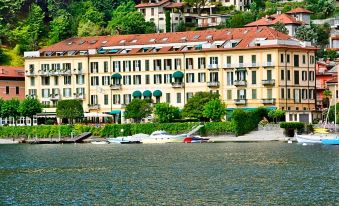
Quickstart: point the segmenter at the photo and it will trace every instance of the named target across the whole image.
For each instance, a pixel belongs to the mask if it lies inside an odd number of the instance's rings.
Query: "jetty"
[[[76,137],[62,138],[41,138],[27,139],[23,141],[22,142],[22,143],[37,144],[61,144],[66,143],[64,144],[71,143],[81,143],[86,139],[92,136],[92,133],[90,132],[86,132]]]

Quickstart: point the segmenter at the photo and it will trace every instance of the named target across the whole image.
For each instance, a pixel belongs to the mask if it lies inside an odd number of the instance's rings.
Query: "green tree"
[[[208,120],[208,119],[203,116],[204,107],[210,100],[219,98],[219,96],[218,94],[214,94],[207,92],[198,92],[190,98],[187,102],[183,109],[183,116],[186,117],[195,118],[201,120],[201,121]]]
[[[325,46],[329,44],[330,31],[331,31],[330,25],[327,23],[323,25],[314,25],[312,24],[311,26],[314,30],[316,34],[316,38],[315,41],[317,46],[323,49],[327,47]]]
[[[191,5],[189,6],[196,8],[197,10],[198,15],[202,14],[201,13],[202,7],[203,9],[208,1],[209,0],[185,0],[183,1],[189,4],[187,5]]]
[[[126,4],[120,5],[117,9],[113,11],[112,15],[112,19],[113,20],[109,21],[107,29],[112,33],[110,34],[135,34],[154,33],[155,31],[155,24],[152,22],[146,22],[142,13],[138,12],[135,7],[135,3],[132,1],[130,1]]]
[[[305,0],[306,4],[306,8],[311,11],[314,12],[313,17],[313,18],[318,19],[324,19],[330,17],[334,14],[335,9],[335,5],[333,0]]]
[[[170,12],[168,9],[165,13],[166,23],[166,32],[171,32],[171,21]]]
[[[205,104],[203,112],[203,116],[206,118],[210,119],[215,122],[220,121],[222,117],[226,114],[226,107],[224,103],[219,99],[212,99],[206,104]]]
[[[0,117],[2,117],[2,108],[5,101],[1,98],[0,99]]]
[[[173,122],[173,120],[181,118],[180,117],[180,112],[179,108],[172,106],[167,103],[158,103],[160,104],[156,104],[155,108],[155,112],[156,120],[160,122],[161,123],[166,123]]]
[[[288,30],[285,26],[284,23],[280,22],[276,22],[278,23],[275,23],[272,27],[276,30],[283,33],[288,34]]]
[[[186,26],[184,21],[180,21],[176,28],[177,33],[178,32],[182,32],[186,31]]]
[[[49,44],[52,44],[57,42],[70,36],[71,32],[71,16],[68,12],[64,10],[60,10],[58,13],[58,14],[50,23]]]
[[[239,12],[237,13],[231,17],[226,21],[226,27],[229,28],[238,28],[242,27],[247,24],[255,20],[255,13],[249,12]]]
[[[14,120],[16,126],[16,122],[18,118],[19,117],[20,117],[19,107],[20,105],[20,101],[17,99],[12,99],[4,102],[1,108],[1,115],[3,118],[7,118],[12,117]]]
[[[277,110],[273,110],[269,111],[268,116],[272,119],[273,119],[274,122],[279,122],[282,117],[284,117],[285,113],[285,111],[278,109]]]
[[[329,90],[327,89],[323,91],[323,106],[327,108],[329,107],[330,100],[332,96],[332,92]]]
[[[102,28],[98,25],[90,21],[86,21],[88,22],[80,22],[78,27],[78,31],[77,35],[80,36],[97,36],[102,34],[103,32]]]
[[[152,113],[152,108],[148,102],[147,104],[147,101],[139,99],[133,99],[126,107],[125,114],[125,118],[130,119],[130,118],[134,120],[136,122],[140,122],[142,118],[144,118],[148,116]]]
[[[56,111],[57,118],[58,117],[62,119],[68,119],[71,124],[73,124],[74,120],[77,119],[83,118],[84,114],[82,103],[81,101],[77,100],[60,100],[58,103]]]
[[[328,121],[330,122],[334,122],[335,120],[335,112],[334,105],[329,108],[330,110],[328,116]],[[339,103],[337,103],[336,106],[336,118],[338,122],[339,120],[339,114],[338,116],[339,112]]]
[[[315,40],[317,36],[317,35],[313,27],[301,26],[296,30],[296,36],[295,34],[296,38],[297,38],[301,40],[306,41],[315,42]]]
[[[37,114],[42,112],[42,104],[38,101],[40,100],[30,97],[28,97],[20,104],[19,111],[21,115],[21,116],[26,117],[30,117],[31,121],[31,125],[33,125],[33,116]]]
[[[42,36],[44,29],[44,20],[45,14],[40,7],[36,4],[32,4],[31,7],[26,23],[28,26],[28,33],[30,37],[30,44],[31,44],[30,48],[34,50],[39,49],[37,48],[38,44],[38,41]]]

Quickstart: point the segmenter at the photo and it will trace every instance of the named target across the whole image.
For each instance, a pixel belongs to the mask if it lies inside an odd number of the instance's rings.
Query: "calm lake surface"
[[[339,146],[310,145],[306,146],[274,142],[267,143],[230,143],[208,144],[174,144],[152,145],[95,145],[89,144],[55,145],[0,145],[0,205],[336,205],[339,201]]]

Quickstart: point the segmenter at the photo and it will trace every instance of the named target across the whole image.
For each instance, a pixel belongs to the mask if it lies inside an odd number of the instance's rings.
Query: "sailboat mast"
[[[337,96],[337,87],[336,89],[337,85],[335,83],[334,87],[335,85],[334,100],[334,115],[335,113],[334,117],[335,115],[334,122],[334,131],[336,132],[337,131],[336,128],[336,116],[337,118],[336,108],[337,98],[336,100]]]

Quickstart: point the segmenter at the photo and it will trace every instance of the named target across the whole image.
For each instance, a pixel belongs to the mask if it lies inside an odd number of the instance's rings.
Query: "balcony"
[[[234,99],[235,104],[238,105],[246,105],[247,103],[247,99]]]
[[[120,90],[122,86],[121,84],[113,84],[109,86],[111,87],[110,88],[113,90]]]
[[[251,62],[253,63],[248,63],[248,67],[251,68],[255,68],[260,67],[259,64],[260,63]]]
[[[274,86],[275,84],[275,80],[273,79],[271,80],[262,80],[262,84],[266,86]]]
[[[187,65],[187,69],[193,69],[193,65]]]
[[[35,71],[26,71],[26,76],[28,77],[32,77],[36,75],[34,72]]]
[[[84,100],[85,99],[85,95],[84,94],[80,94],[74,93],[74,98],[78,100]]]
[[[184,87],[184,83],[182,82],[172,82],[172,88],[183,88]]]
[[[210,87],[219,87],[220,86],[220,82],[218,81],[209,81],[211,82],[207,82],[207,86]]]
[[[171,66],[169,65],[167,65],[165,66],[166,70],[171,70]]]
[[[83,73],[82,69],[75,69],[74,68],[73,73],[77,75],[82,75]]]
[[[48,71],[40,71],[40,75],[43,76],[50,76],[50,72]]]
[[[275,99],[273,98],[269,98],[267,99],[262,99],[264,105],[265,104],[275,104]]]
[[[237,68],[245,68],[247,66],[243,63],[239,63],[234,66]]]
[[[218,64],[209,64],[208,66],[208,70],[218,70]]]
[[[272,62],[264,62],[263,65],[263,67],[274,67],[274,63]]]
[[[93,105],[89,104],[88,106],[89,110],[96,110],[100,109],[100,104],[91,104]]]
[[[199,68],[200,69],[205,69],[206,68],[204,64],[201,64]]]
[[[181,70],[181,65],[176,65],[175,69],[176,67],[176,70]]]
[[[227,69],[231,69],[234,68],[234,65],[233,65],[229,63],[225,63],[223,66],[223,68]]]
[[[60,100],[60,95],[58,94],[51,94],[50,96],[50,100],[53,101]]]
[[[247,81],[245,80],[235,80],[234,82],[234,86],[246,86],[247,85]]]

